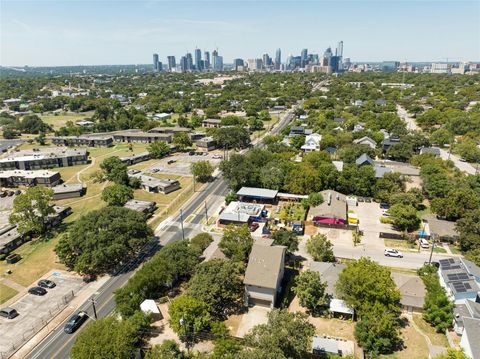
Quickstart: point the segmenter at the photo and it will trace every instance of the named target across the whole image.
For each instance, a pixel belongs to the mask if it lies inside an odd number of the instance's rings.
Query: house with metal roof
[[[356,159],[355,164],[358,166],[369,165],[374,166],[375,164],[373,160],[368,154],[364,153]]]
[[[245,289],[245,304],[248,306],[264,306],[272,308],[275,306],[278,295],[281,290],[281,283],[283,278],[286,246],[270,246],[254,243],[250,255],[244,279]]]
[[[344,356],[353,355],[355,346],[354,342],[352,341],[339,338],[332,338],[324,336],[314,336],[312,339],[312,351],[315,356],[322,358],[329,355],[336,355],[341,357]]]
[[[454,309],[454,320],[453,324],[454,330],[458,336],[462,336],[464,329],[464,318],[471,318],[480,320],[480,294],[478,294],[475,300],[468,299],[463,303],[456,305]]]
[[[133,199],[131,199],[125,203],[124,207],[135,211],[138,212],[148,215],[154,212],[156,207],[156,203],[152,201],[144,201]]]
[[[362,137],[353,141],[354,144],[362,145],[366,145],[373,149],[375,149],[377,145],[377,142],[369,137],[367,136],[363,136],[365,137]]]
[[[246,203],[238,201],[232,201],[222,212],[219,216],[218,223],[219,225],[238,224],[249,224],[253,220],[261,220],[262,210],[264,209],[264,205],[252,203]]]
[[[441,259],[439,262],[439,279],[440,283],[445,289],[448,295],[455,304],[464,303],[466,299],[471,299],[475,300],[480,289],[480,268],[473,263],[464,259],[456,257]]]
[[[320,149],[320,144],[322,137],[321,135],[316,133],[312,133],[312,134],[306,136],[305,141],[305,143],[301,146],[301,150],[306,153],[308,153],[321,150]]]
[[[130,177],[135,177],[140,179],[141,183],[141,188],[148,192],[160,193],[167,194],[176,190],[180,189],[181,186],[179,180],[169,179],[162,179],[155,177],[145,175],[141,172],[133,174],[129,174]]]
[[[267,189],[250,187],[243,187],[237,192],[237,196],[240,201],[249,202],[265,202],[270,203],[275,202],[278,191],[276,190]]]

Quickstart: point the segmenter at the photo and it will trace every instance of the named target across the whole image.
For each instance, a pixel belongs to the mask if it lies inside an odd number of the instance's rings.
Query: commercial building
[[[56,185],[60,182],[61,178],[60,173],[55,171],[41,170],[34,171],[20,170],[8,170],[6,171],[0,171],[0,187],[7,187],[30,186],[41,185],[51,187]]]
[[[218,223],[219,225],[238,224],[248,224],[254,220],[258,221],[262,219],[262,212],[264,208],[264,205],[232,201],[222,212],[219,217]]]
[[[24,150],[11,153],[9,157],[0,159],[0,170],[9,170],[18,169],[25,170],[44,169],[60,167],[65,167],[84,164],[88,164],[88,153],[86,149],[77,149],[62,147],[60,148],[52,148],[38,149]]]
[[[384,72],[396,72],[400,65],[400,62],[396,61],[383,61],[381,65],[381,70]]]
[[[168,65],[168,69],[169,71],[173,71],[176,67],[176,60],[175,56],[169,56],[167,57]]]
[[[68,184],[64,183],[56,186],[52,188],[53,190],[53,200],[57,200],[80,197],[85,193],[85,188],[84,188],[82,183]]]
[[[168,179],[161,179],[154,177],[146,175],[140,172],[140,173],[135,174],[129,176],[135,177],[140,179],[141,183],[141,188],[148,192],[168,194],[176,190],[180,189],[180,183],[178,180]]]
[[[159,71],[158,65],[159,61],[159,55],[155,53],[153,55],[153,67],[155,71]]]
[[[245,305],[252,306],[259,305],[274,308],[278,295],[281,290],[281,283],[283,278],[286,247],[282,246],[268,246],[255,243],[252,247],[244,278],[245,290]]]
[[[105,136],[101,137],[91,136],[85,135],[87,136],[58,136],[52,138],[52,143],[56,145],[67,146],[76,146],[97,147],[109,147],[113,145],[113,138],[110,136]]]
[[[210,52],[206,51],[204,53],[204,67],[206,70],[210,69],[211,65],[210,60]]]
[[[275,58],[275,69],[277,70],[281,70],[281,50],[279,47],[276,51]]]
[[[275,203],[278,190],[274,190],[259,188],[247,187],[243,187],[237,192],[237,196],[240,201],[247,202],[272,203]]]

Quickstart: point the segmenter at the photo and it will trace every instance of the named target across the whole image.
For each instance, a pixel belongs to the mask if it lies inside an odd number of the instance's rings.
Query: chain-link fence
[[[35,319],[28,327],[22,328],[22,333],[18,336],[9,344],[7,348],[2,348],[2,351],[0,353],[0,359],[5,359],[10,357],[31,339],[35,335],[41,330],[47,326],[66,306],[76,295],[75,291],[72,290],[67,294],[62,297],[61,300],[51,305],[49,309],[43,313],[42,313],[41,317]]]

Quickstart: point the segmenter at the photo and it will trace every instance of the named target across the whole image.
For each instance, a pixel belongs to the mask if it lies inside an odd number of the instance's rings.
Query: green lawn
[[[281,205],[281,209],[279,213],[279,218],[283,221],[305,220],[305,217],[306,213],[304,208],[300,203],[290,202],[284,202],[279,205]]]
[[[23,286],[27,287],[29,286],[47,272],[53,269],[66,269],[62,264],[57,262],[56,256],[53,250],[59,238],[58,235],[52,239],[43,241],[39,241],[27,242],[12,252],[14,253],[18,253],[23,257],[20,261],[14,264],[8,264],[4,261],[0,262],[0,272],[2,276],[11,280]],[[13,274],[4,274],[7,269],[11,270]]]
[[[40,116],[43,121],[50,125],[56,130],[61,127],[65,126],[68,121],[72,121],[74,123],[81,120],[92,117],[95,111],[89,111],[87,112],[78,113],[72,112],[59,112],[55,114],[51,113]]]
[[[0,284],[0,304],[2,304],[4,303],[16,295],[18,292],[14,289],[1,283]]]
[[[405,240],[389,239],[384,239],[384,242],[386,247],[395,248],[414,249],[418,249],[418,246]]]

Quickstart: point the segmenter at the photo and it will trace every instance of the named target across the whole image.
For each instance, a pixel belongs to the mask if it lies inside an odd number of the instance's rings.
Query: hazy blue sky
[[[352,61],[404,60],[413,61],[441,61],[448,57],[457,61],[480,60],[480,0],[470,1],[419,0],[415,1],[390,0],[376,1],[257,1],[253,0],[233,1],[226,0],[208,1],[128,1],[68,0],[48,1],[0,0],[0,65],[54,65],[151,63],[152,52],[158,52],[162,61],[166,63],[166,56],[172,54],[178,58],[188,50],[192,52],[197,45],[202,51],[217,48],[227,64],[235,57],[249,58],[258,57],[266,51],[273,57],[276,48],[281,47],[284,60],[289,53],[299,54],[302,48],[308,48],[309,52],[321,54],[330,44],[333,48],[339,40],[344,40],[344,57],[350,57]]]

